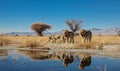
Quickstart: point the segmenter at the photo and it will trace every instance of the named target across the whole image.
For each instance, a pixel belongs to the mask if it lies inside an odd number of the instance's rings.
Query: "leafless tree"
[[[82,26],[79,24],[83,22],[79,20],[75,20],[69,21],[71,20],[66,20],[65,22],[68,27],[73,31],[71,32],[77,32],[75,31],[80,30],[78,29]]]
[[[42,32],[45,31],[47,30],[45,29],[50,29],[52,27],[50,25],[42,23],[34,23],[31,25],[31,29],[35,31],[38,35],[39,36],[43,36]]]

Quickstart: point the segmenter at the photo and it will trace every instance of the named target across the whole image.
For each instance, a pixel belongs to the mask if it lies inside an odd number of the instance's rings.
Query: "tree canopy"
[[[39,36],[43,36],[42,32],[45,31],[47,30],[45,29],[50,29],[52,27],[50,25],[42,23],[34,23],[31,25],[31,29],[35,31]]]

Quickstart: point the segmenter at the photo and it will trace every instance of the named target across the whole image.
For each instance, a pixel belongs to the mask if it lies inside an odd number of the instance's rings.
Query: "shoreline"
[[[7,49],[18,50],[22,50],[35,51],[40,51],[53,52],[69,52],[73,53],[71,52],[76,53],[88,53],[92,55],[105,56],[116,58],[120,58],[120,45],[103,45],[102,49],[82,49],[68,48],[63,48],[65,49],[61,48],[54,48],[50,49],[42,47],[43,48],[29,48],[31,47],[23,48],[18,48],[14,46],[15,47],[10,46],[2,47],[0,47],[1,51],[3,49]]]

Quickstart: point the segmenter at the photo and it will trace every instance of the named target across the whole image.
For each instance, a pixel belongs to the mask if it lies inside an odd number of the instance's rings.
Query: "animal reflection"
[[[90,66],[91,62],[91,58],[90,54],[82,54],[80,62],[79,69],[83,70],[86,66]]]
[[[67,55],[63,54],[63,64],[62,65],[66,67],[67,65],[68,67],[68,64],[73,62],[73,55],[69,54]]]
[[[84,42],[91,42],[92,34],[92,33],[89,29],[88,31],[84,30],[80,30],[80,33],[81,35],[84,40]]]
[[[73,55],[69,53],[60,52],[58,53],[54,53],[52,57],[51,58],[51,59],[58,60],[62,60],[63,61],[62,66],[66,67],[67,65],[68,67],[68,64],[72,63],[74,59]]]

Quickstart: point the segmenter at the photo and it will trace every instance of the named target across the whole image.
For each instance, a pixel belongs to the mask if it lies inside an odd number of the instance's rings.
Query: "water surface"
[[[102,56],[93,55],[86,53],[76,53],[56,52],[40,51],[17,50],[0,50],[0,71],[120,71],[120,59],[118,58],[114,58]]]

